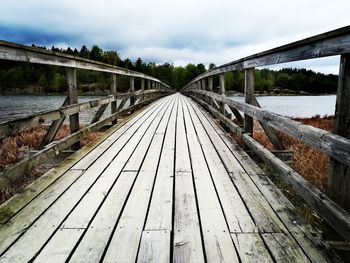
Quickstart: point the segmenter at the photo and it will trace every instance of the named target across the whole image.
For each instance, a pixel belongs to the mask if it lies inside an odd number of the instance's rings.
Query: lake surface
[[[0,122],[14,119],[27,116],[36,113],[44,111],[58,109],[63,103],[66,97],[67,96],[42,96],[20,95],[0,95]],[[80,113],[80,119],[82,123],[90,123],[94,115],[97,112],[98,108],[97,106],[96,108],[90,109]],[[99,98],[99,96],[79,96],[78,101],[83,102]],[[104,115],[108,115],[110,112],[110,105],[106,110]]]
[[[329,115],[334,115],[336,95],[326,95],[324,96],[261,96],[257,98],[262,107],[263,108],[285,116],[294,117],[311,117],[318,114],[322,116]],[[56,109],[61,106],[66,96],[44,96],[12,95],[0,95],[0,122],[26,116],[30,114],[37,113],[43,111]],[[98,108],[94,108],[79,114],[82,123],[89,123]],[[79,96],[79,102],[83,102],[99,98],[96,96]],[[244,100],[244,97],[232,97],[237,100]],[[107,116],[110,112],[110,107],[104,112]]]
[[[334,115],[335,111],[336,95],[323,95],[321,96],[261,96],[257,97],[257,99],[262,108],[285,116],[292,117],[311,117],[316,115],[325,116]],[[234,99],[241,101],[245,99],[242,97],[231,97]]]

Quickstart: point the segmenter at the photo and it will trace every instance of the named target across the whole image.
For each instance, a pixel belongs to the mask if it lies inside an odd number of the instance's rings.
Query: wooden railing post
[[[225,81],[224,74],[220,74],[219,76],[220,92],[221,95],[225,95]],[[222,114],[226,116],[225,111],[225,105],[224,103],[220,103],[220,110]]]
[[[77,84],[76,77],[76,69],[74,68],[66,68],[66,73],[68,89],[68,105],[74,104],[78,103]],[[79,113],[76,113],[70,116],[70,130],[72,134],[78,131],[79,131]],[[76,142],[71,148],[75,150],[80,148],[80,142]]]
[[[134,77],[130,77],[130,92],[136,91],[135,90],[135,80],[134,82],[135,78]],[[134,105],[135,101],[135,100],[134,96],[130,96],[130,106]]]
[[[205,90],[206,90],[206,79],[202,79],[202,89]]]
[[[350,109],[349,105],[350,97],[350,54],[345,55],[341,55],[340,64],[338,84],[334,123],[333,132],[334,133],[344,137],[350,139]],[[343,164],[331,158],[330,167],[330,172],[328,182],[328,193],[329,197],[347,211],[350,212],[350,167]],[[325,231],[326,239],[338,239],[331,233],[334,231]]]
[[[111,94],[114,95],[115,101],[114,100],[111,104],[111,114],[113,114],[117,112],[117,76],[116,74],[112,74],[111,77]],[[117,119],[113,121],[112,124],[116,124],[117,123]]]
[[[145,88],[145,80],[143,77],[141,80],[141,91],[144,92]],[[144,95],[141,95],[140,100],[141,102],[144,98]]]
[[[212,76],[208,78],[208,91],[213,91],[213,77]]]
[[[245,103],[252,104],[253,104],[254,98],[254,88],[255,90],[254,84],[255,86],[254,68],[250,68],[245,70],[245,86],[244,90],[245,96]],[[250,115],[244,114],[244,131],[253,135],[253,119]]]
[[[208,78],[208,91],[212,92],[213,90],[213,77],[211,76],[209,77]],[[208,100],[207,101],[209,102],[210,106],[213,106],[213,99],[208,97]]]
[[[149,80],[147,80],[147,89],[150,90],[151,88],[151,81]]]

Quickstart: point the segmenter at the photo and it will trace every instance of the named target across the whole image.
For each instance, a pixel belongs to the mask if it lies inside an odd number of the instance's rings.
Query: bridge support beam
[[[130,77],[130,92],[136,91],[135,90],[135,79],[134,77]],[[135,98],[132,96],[130,96],[130,106],[134,105],[135,101]]]
[[[142,78],[141,81],[141,91],[144,92],[145,88],[145,79]],[[144,95],[141,95],[140,100],[141,102],[144,98]]]
[[[76,69],[74,68],[66,68],[66,73],[68,89],[68,105],[74,104],[78,103],[77,86],[76,75]],[[75,113],[69,117],[70,119],[70,128],[71,134],[75,133],[75,132],[79,131],[79,113]],[[80,148],[80,142],[78,142],[74,144],[73,144],[71,149],[76,150]]]
[[[349,105],[350,97],[350,54],[342,55],[340,61],[340,65],[335,113],[335,117],[333,131],[334,133],[344,137],[350,139],[350,109]],[[347,166],[331,158],[329,179],[328,182],[328,196],[347,211],[350,212],[350,167]],[[331,233],[334,231],[330,231],[326,226],[325,233],[326,238],[331,240],[338,239],[338,237]]]
[[[254,103],[254,93],[255,85],[254,68],[250,68],[245,70],[245,86],[244,90],[245,96],[245,103],[252,104]],[[244,114],[244,128],[245,132],[250,133],[252,137],[253,135],[253,119],[250,115]]]
[[[220,92],[221,95],[225,95],[225,81],[224,74],[220,74],[219,76]],[[220,103],[220,110],[222,114],[226,116],[225,111],[225,105],[224,103]]]
[[[116,74],[112,74],[111,77],[111,94],[114,95],[115,99],[115,101],[113,102],[111,102],[111,114],[115,114],[113,113],[117,112],[117,80],[117,76]],[[111,124],[116,124],[117,122],[117,120],[115,120],[111,122],[113,123]]]

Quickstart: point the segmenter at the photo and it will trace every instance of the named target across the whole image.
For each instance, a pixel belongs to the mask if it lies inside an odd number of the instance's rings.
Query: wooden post
[[[74,68],[68,68],[66,69],[66,73],[68,88],[68,105],[74,104],[78,103],[77,88],[76,73],[76,69]],[[78,131],[79,131],[79,113],[74,113],[76,114],[70,115],[70,130],[72,134]],[[78,142],[73,145],[72,144],[72,149],[76,150],[80,148],[80,142]]]
[[[130,77],[130,92],[136,91],[135,90],[135,80],[134,82],[135,78],[134,77]],[[134,96],[130,96],[130,106],[134,105],[135,101],[135,100]]]
[[[115,99],[117,99],[117,76],[116,74],[112,74],[111,77],[111,94],[114,95]],[[117,112],[117,101],[115,101],[111,103],[111,114],[113,114]],[[117,119],[113,121],[112,124],[116,124],[117,123]]]
[[[219,75],[220,93],[221,95],[225,95],[225,81],[224,74],[225,73]],[[225,105],[224,103],[220,103],[220,109],[221,113],[225,115],[226,117],[225,110]]]
[[[350,109],[349,105],[350,99],[350,53],[345,55],[341,55],[340,65],[337,94],[335,113],[335,118],[333,130],[334,133],[349,139],[350,137]],[[328,182],[328,193],[329,197],[347,211],[350,212],[350,168],[331,158],[330,167],[330,172]],[[326,239],[339,239],[334,235],[333,231],[325,231]]]
[[[144,92],[145,88],[145,79],[142,78],[141,81],[141,91]],[[144,95],[141,95],[140,100],[141,102],[144,98]]]
[[[254,96],[254,87],[255,83],[254,72],[254,68],[250,68],[245,70],[245,90],[244,88],[245,96],[245,103],[252,104],[253,104]],[[253,118],[250,116],[246,114],[244,114],[244,131],[251,134],[251,137],[253,134]]]
[[[206,80],[204,79],[200,80],[202,81],[202,85],[200,86],[202,86],[202,90],[206,90]]]
[[[208,91],[213,91],[213,77],[212,76],[208,78]]]
[[[150,90],[151,88],[151,81],[149,80],[147,80],[147,89]]]

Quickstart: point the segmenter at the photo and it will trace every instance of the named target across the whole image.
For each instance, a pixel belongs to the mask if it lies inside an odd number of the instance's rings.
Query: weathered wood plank
[[[192,173],[186,137],[183,114],[183,105],[180,104],[178,112],[176,132],[176,146],[175,153],[176,157],[175,164],[175,199],[174,222],[173,253],[173,262],[204,262],[204,252],[202,247],[202,243],[199,222],[198,213],[196,205],[195,194],[193,187],[193,182]]]
[[[219,77],[220,93],[223,96],[225,96],[226,91],[225,84],[225,79],[224,74],[220,74]],[[223,103],[219,103],[220,105],[220,109],[221,113],[225,114],[226,113],[225,108],[225,104]]]
[[[36,153],[28,159],[25,159],[11,166],[5,170],[0,173],[0,189],[2,189],[12,182],[16,181],[33,168],[50,160],[60,153],[61,151],[66,149],[79,140],[84,137],[89,133],[98,130],[107,125],[118,117],[126,112],[136,108],[140,107],[140,104],[129,107],[122,111],[116,113],[107,118],[96,123],[90,125],[76,133],[72,134],[65,138],[59,141],[55,141],[44,149]],[[151,98],[153,99],[143,101],[142,104],[146,104],[154,100],[156,98]]]
[[[127,165],[125,169],[140,169],[135,183],[126,204],[120,219],[116,227],[105,254],[103,261],[108,262],[114,261],[119,262],[134,262],[136,259],[142,232],[145,222],[151,196],[151,192],[153,187],[161,153],[165,134],[170,115],[173,107],[169,102],[166,110],[162,114],[157,116],[158,120],[154,122],[155,129],[148,135],[150,139],[151,143],[149,147],[145,147],[147,152],[141,167],[137,167]]]
[[[262,121],[259,121],[259,122],[266,134],[273,146],[275,150],[285,150],[285,148],[280,140],[277,135],[274,129],[269,126]],[[253,105],[258,107],[261,108],[261,107],[258,101],[254,95],[253,100]]]
[[[73,167],[76,170],[86,170],[97,158],[99,156],[115,141],[119,138],[122,133],[123,133],[138,120],[156,106],[153,104],[140,113],[135,113],[122,121],[122,122],[106,131],[104,135],[96,140],[89,144],[89,147],[85,147],[71,155],[70,157],[58,166],[53,168],[47,173],[35,181],[21,192],[0,206],[0,224],[4,224],[19,211],[45,190],[49,186],[57,180],[68,170]],[[96,156],[95,152],[98,151],[97,156]],[[128,125],[124,125],[127,121]]]
[[[257,232],[257,228],[239,194],[231,180],[227,171],[208,136],[211,134],[207,134],[198,117],[192,108],[193,107],[188,107],[188,109],[194,122],[197,123],[196,130],[201,144],[214,182],[226,219],[230,233],[238,233],[242,232],[246,233]],[[187,106],[190,103],[186,100]]]
[[[119,105],[118,104],[117,111],[118,111],[122,110],[126,103],[129,99],[130,98],[126,98],[122,99],[122,100]]]
[[[160,80],[148,75],[127,69],[122,68],[103,63],[69,55],[58,52],[54,52],[37,48],[30,47],[18,44],[8,42],[4,41],[0,41],[0,59],[19,61],[49,65],[53,65],[67,67],[77,68],[97,71],[117,74],[126,76],[130,76],[144,78],[150,80],[154,82],[160,82]],[[170,88],[166,83],[162,83],[163,86]]]
[[[61,229],[56,232],[54,237],[57,243],[53,242],[49,242],[46,246],[44,250],[40,252],[40,254],[34,258],[33,262],[38,263],[42,262],[43,263],[47,263],[48,261],[53,262],[64,262],[67,260],[67,256],[71,252],[71,248],[77,243],[84,229]]]
[[[13,135],[26,129],[39,126],[50,121],[57,120],[63,117],[66,117],[73,114],[84,111],[88,109],[100,106],[107,103],[115,102],[116,98],[112,95],[101,98],[72,105],[65,106],[55,110],[46,111],[38,113],[21,118],[10,121],[7,121],[0,123],[0,139]],[[122,94],[118,94],[118,99],[128,98],[132,95],[135,96],[139,96],[149,94],[159,94],[167,92],[152,90],[148,90],[143,93],[140,91],[130,92]]]
[[[200,75],[187,84],[185,88],[189,87],[193,83],[203,78],[220,74],[227,72],[263,66],[302,60],[329,56],[350,53],[350,26],[345,27],[328,32],[311,37],[282,46],[266,51],[243,58],[217,67]]]
[[[142,125],[145,126],[146,132],[142,136],[142,127],[137,131],[141,136],[135,135],[131,138],[137,142],[137,147],[131,148],[128,150],[132,151],[130,159],[127,159],[130,153],[122,150],[121,155],[126,157],[117,158],[118,162],[112,162],[110,166],[103,173],[98,180],[89,190],[84,196],[84,197],[61,225],[60,229],[86,229],[89,227],[91,220],[96,212],[98,211],[100,206],[104,203],[117,179],[119,179],[119,175],[122,170],[130,171],[132,170],[136,171],[139,170],[141,164],[144,156],[151,141],[154,133],[165,110],[162,107],[162,111],[157,113],[155,119],[145,121]],[[60,242],[62,238],[62,233],[57,239],[55,234],[48,244],[42,252],[56,254],[61,250],[60,246]],[[76,244],[72,244],[69,251],[67,244],[65,247],[66,259]],[[126,188],[125,195],[119,195],[122,199],[126,199],[130,188]],[[135,167],[129,167],[131,162],[133,165],[133,160],[136,160]],[[67,234],[66,238],[69,239],[69,232],[63,232]],[[129,179],[136,178],[131,174]],[[115,174],[118,176],[107,176],[110,174]],[[132,181],[128,179],[127,183],[131,183]],[[52,250],[49,252],[44,252],[48,249]],[[64,252],[60,252],[62,258]],[[104,237],[108,240],[109,235]],[[90,240],[93,244],[95,241]],[[133,144],[130,141],[129,144]]]
[[[254,184],[250,181],[243,180],[248,176],[242,167],[235,157],[229,150],[218,134],[218,131],[210,123],[208,119],[202,118],[202,124],[209,134],[210,132],[210,138],[213,144],[232,180],[246,205],[246,206],[254,220],[260,232],[277,232],[286,231],[284,226],[269,205],[267,201],[261,196],[260,192]],[[202,114],[198,107],[193,106],[194,109],[200,117]]]
[[[72,68],[71,68],[66,68],[66,74],[68,89],[68,104],[70,105],[79,103],[78,102],[77,90],[76,69]],[[71,134],[72,134],[79,131],[80,127],[79,122],[79,113],[76,113],[69,116],[70,124],[70,130]],[[76,150],[80,148],[80,141],[78,141],[71,145],[72,149]]]
[[[267,233],[261,235],[276,262],[311,262],[301,249],[291,237],[282,233]]]
[[[145,230],[172,230],[173,196],[175,148],[175,139],[176,121],[178,109],[179,97],[180,96],[176,95],[174,104],[174,108],[170,117],[167,130],[165,136],[163,148],[158,167],[157,175],[154,187],[150,206],[145,226]]]
[[[20,235],[20,239],[9,248],[5,254],[7,258],[16,258],[24,260],[29,260],[34,254],[47,240],[52,233],[60,226],[62,221],[72,209],[95,183],[97,179],[102,180],[115,179],[114,170],[126,162],[139,140],[128,140],[136,134],[144,134],[146,127],[140,123],[141,126],[132,126],[133,132],[129,129],[129,133],[124,133],[119,139],[119,143],[109,148],[105,155],[112,153],[112,157],[116,155],[111,164],[111,158],[99,158],[77,181],[53,204],[49,208],[43,215],[38,218],[36,214],[32,216],[32,222],[26,217],[25,225],[18,223],[11,223],[16,221],[16,217],[10,221],[9,226],[0,228],[0,232],[3,229],[9,233],[4,235],[4,240],[0,244],[2,253],[11,243],[11,239],[16,240]],[[37,236],[35,244],[30,242],[33,236]],[[154,119],[160,109],[158,108],[152,115]],[[31,244],[29,249],[24,248],[28,248],[28,244]],[[102,176],[101,171],[105,170]],[[17,229],[15,232],[13,228]],[[31,226],[29,229],[28,224]]]
[[[80,242],[71,259],[73,261],[95,262],[100,260],[108,243],[110,237],[113,232],[116,223],[120,215],[124,203],[125,203],[133,183],[138,173],[139,168],[143,159],[142,155],[144,155],[148,147],[144,145],[141,145],[139,150],[133,154],[126,167],[124,167],[124,171],[116,183],[113,187],[104,203],[91,223],[81,242]],[[111,209],[111,207],[115,207],[115,209]]]
[[[134,77],[130,77],[130,91],[133,92],[135,91],[135,79]],[[136,98],[135,98],[132,96],[130,96],[130,104],[131,106],[135,104]]]
[[[237,234],[232,234],[232,238],[237,249],[238,254],[240,259],[242,263],[259,262],[274,262],[270,255],[268,250],[259,234],[255,233],[235,233]]]
[[[350,109],[349,105],[350,97],[350,55],[341,55],[337,95],[335,117],[333,132],[350,140]],[[331,159],[330,167],[330,171],[328,183],[328,193],[331,199],[333,200],[347,211],[350,212],[350,171],[349,167],[344,165],[338,161]]]
[[[58,131],[62,125],[66,117],[64,116],[63,115],[60,119],[56,120],[53,121],[50,126],[40,144],[38,148],[39,150],[43,149],[46,145],[52,142]],[[67,104],[68,106],[68,98],[67,96],[65,100],[63,103],[62,107],[65,107]]]
[[[238,110],[228,105],[228,106],[234,115],[237,120],[239,124],[239,125],[243,125],[244,121],[244,119]]]
[[[239,262],[227,225],[215,188],[212,181],[211,175],[201,148],[199,138],[197,137],[194,125],[201,125],[201,123],[193,123],[189,115],[188,109],[183,99],[182,99],[187,140],[193,173],[196,194],[198,206],[206,257],[209,262]]]
[[[328,258],[335,262],[340,262],[340,260],[321,239],[315,230],[312,229],[310,225],[297,214],[294,207],[286,197],[282,193],[250,158],[243,150],[239,150],[237,144],[233,142],[231,138],[225,133],[221,133],[219,134],[235,155],[237,159],[243,166],[249,176],[265,197],[275,212],[299,244],[301,246],[312,262],[326,262]],[[226,120],[225,123],[227,125]]]
[[[170,262],[170,252],[171,244],[170,246],[171,232],[168,230],[161,230],[157,231],[143,231],[141,240],[140,247],[137,259],[137,262],[142,263],[142,262],[146,263],[153,262],[155,263],[160,262]]]
[[[245,70],[245,82],[244,91],[245,99],[245,103],[249,104],[253,104],[254,93],[255,87],[255,78],[254,73],[255,75],[255,70],[254,68],[250,68]],[[253,119],[250,115],[244,114],[244,131],[252,135],[253,137]]]
[[[350,167],[350,140],[335,134],[307,125],[298,122],[278,114],[267,111],[254,106],[225,97],[206,91],[193,91],[191,92],[208,95],[218,101],[223,102],[259,120],[264,122],[270,126],[287,134],[301,141],[306,144],[315,148],[327,154],[338,161]]]
[[[102,104],[94,116],[90,124],[92,124],[98,122],[102,116],[108,106],[108,104],[104,104],[103,106]]]

